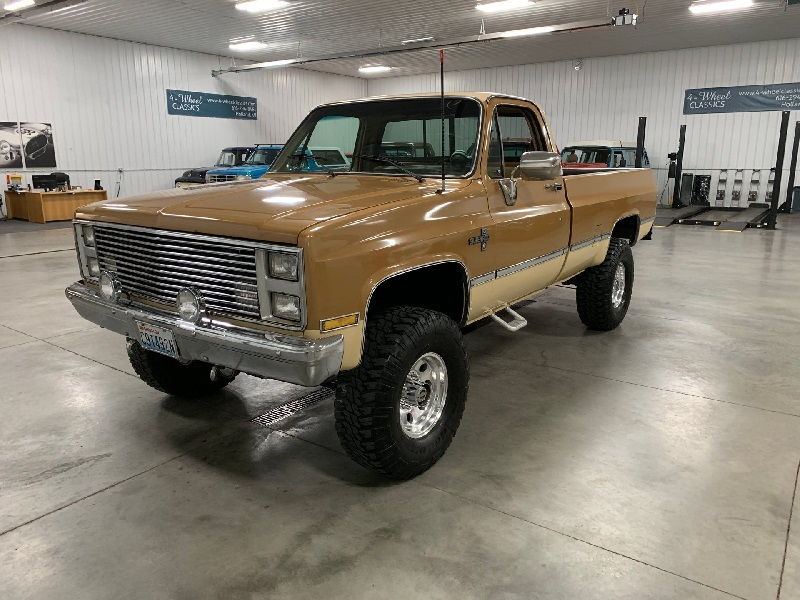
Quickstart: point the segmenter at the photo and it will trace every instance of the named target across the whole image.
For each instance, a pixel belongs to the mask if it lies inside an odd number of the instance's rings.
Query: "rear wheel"
[[[336,429],[343,448],[359,464],[394,479],[409,479],[427,470],[443,455],[455,435],[464,410],[468,387],[468,363],[459,327],[452,319],[436,311],[412,307],[395,307],[369,320],[361,366],[339,375],[335,407]]]
[[[634,278],[634,264],[632,252],[628,240],[612,237],[606,259],[599,265],[588,269],[578,277],[576,295],[578,312],[582,322],[590,329],[601,331],[609,331],[619,326],[626,314],[631,301]]]
[[[195,397],[213,394],[228,385],[236,377],[236,373],[228,370],[216,369],[209,363],[194,361],[184,364],[172,358],[146,350],[137,341],[128,339],[127,344],[127,352],[132,366],[139,377],[148,385],[162,392],[181,397]]]

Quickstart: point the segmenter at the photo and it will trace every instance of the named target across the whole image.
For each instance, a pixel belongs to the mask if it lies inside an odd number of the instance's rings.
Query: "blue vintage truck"
[[[259,145],[242,166],[237,167],[219,168],[210,170],[206,175],[206,183],[212,183],[259,178],[266,173],[283,146],[276,144],[269,145]],[[350,162],[341,149],[333,147],[312,147],[305,150],[306,156],[304,170],[309,171],[322,171],[333,168],[339,168],[349,165]]]

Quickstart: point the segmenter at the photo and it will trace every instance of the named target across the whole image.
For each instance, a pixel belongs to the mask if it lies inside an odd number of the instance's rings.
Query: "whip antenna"
[[[445,52],[444,48],[439,50],[440,66],[440,84],[441,106],[441,152],[442,156],[441,173],[441,188],[437,193],[444,193],[445,191],[446,172],[445,155],[445,108],[444,85],[444,72]]]

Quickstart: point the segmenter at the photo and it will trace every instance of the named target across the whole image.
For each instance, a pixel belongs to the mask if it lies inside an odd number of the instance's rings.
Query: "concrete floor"
[[[0,508],[0,598],[362,598],[725,599],[800,599],[800,510],[790,525],[800,454],[800,219],[784,218],[779,232],[720,233],[708,228],[673,226],[636,247],[637,279],[632,309],[620,330],[606,334],[587,333],[576,316],[572,289],[556,288],[522,310],[531,326],[516,335],[489,324],[467,334],[472,363],[472,392],[459,434],[441,462],[421,478],[402,484],[385,483],[344,457],[334,433],[330,398],[267,429],[251,419],[310,390],[242,376],[227,392],[205,402],[181,401],[156,392],[131,375],[121,339],[80,320],[64,298],[62,288],[78,277],[69,228],[0,234]]]

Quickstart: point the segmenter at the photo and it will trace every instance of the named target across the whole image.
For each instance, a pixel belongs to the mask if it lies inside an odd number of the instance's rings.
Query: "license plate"
[[[144,349],[153,351],[177,359],[179,355],[173,332],[168,329],[137,321],[137,325],[141,344]]]

